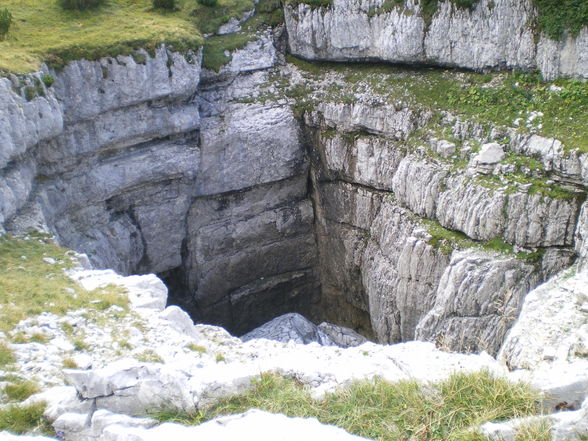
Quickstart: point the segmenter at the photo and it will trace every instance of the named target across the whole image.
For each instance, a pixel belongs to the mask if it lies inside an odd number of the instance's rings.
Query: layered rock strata
[[[588,31],[585,27],[576,37],[568,35],[560,41],[554,41],[536,30],[537,12],[530,0],[481,0],[471,9],[458,7],[451,1],[439,2],[433,17],[428,17],[429,11],[423,11],[423,2],[408,0],[402,5],[389,6],[389,2],[378,0],[355,2],[343,0],[334,0],[330,6],[320,7],[300,3],[284,7],[289,39],[289,48],[293,54],[311,60],[354,61],[369,61],[446,66],[480,70],[520,69],[525,70],[540,70],[545,78],[551,79],[561,76],[588,78]]]

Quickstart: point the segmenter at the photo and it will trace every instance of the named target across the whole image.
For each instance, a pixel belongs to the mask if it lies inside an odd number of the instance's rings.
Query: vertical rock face
[[[0,227],[17,231],[40,226],[55,234],[64,245],[87,253],[96,265],[128,273],[159,272],[171,289],[170,300],[184,307],[195,319],[223,325],[239,335],[281,314],[294,311],[350,327],[385,343],[424,338],[454,350],[497,352],[518,313],[526,293],[579,257],[579,269],[585,269],[588,256],[588,209],[584,201],[588,179],[588,154],[565,152],[560,141],[509,129],[487,127],[401,101],[379,100],[362,93],[347,100],[323,100],[297,120],[291,98],[264,98],[284,85],[271,85],[296,76],[296,67],[285,66],[270,31],[260,33],[258,40],[246,43],[218,73],[201,72],[199,54],[179,55],[160,48],[154,56],[130,57],[70,63],[47,90],[38,75],[25,78],[44,94],[27,102],[16,78],[0,80]],[[336,0],[331,10],[285,6],[292,50],[308,58],[347,60],[364,59],[457,65],[474,69],[537,66],[539,49],[551,53],[543,39],[536,46],[529,30],[519,25],[534,14],[526,2],[495,0],[493,8],[483,0],[471,12],[455,8],[451,2],[442,2],[430,24],[425,24],[415,3],[386,11],[383,5],[369,0],[357,3]],[[584,76],[583,55],[573,58],[585,37],[582,31],[544,71]],[[521,173],[515,181],[506,179],[514,170],[506,155],[532,156],[542,167],[532,175]]]
[[[464,154],[455,144],[435,139],[424,139],[417,145],[404,141],[430,121],[428,114],[395,109],[388,112],[372,112],[364,116],[362,102],[354,105],[320,103],[315,112],[307,116],[308,140],[313,160],[312,171],[322,291],[322,319],[335,320],[327,311],[337,311],[339,323],[370,330],[379,341],[394,342],[416,339],[432,340],[452,350],[473,351],[484,349],[496,354],[509,329],[518,315],[527,292],[571,262],[576,224],[583,198],[583,184],[578,185],[578,193],[561,196],[545,192],[532,193],[529,187],[492,186],[485,173],[499,173],[504,151],[494,159],[489,171],[479,172],[480,161],[458,166],[456,162]],[[580,169],[571,156],[555,150],[547,139],[518,139],[514,135],[510,149],[517,151],[542,143],[551,145],[551,155],[544,150],[544,160],[566,165],[560,167],[561,179],[575,182],[574,171]],[[486,133],[455,120],[451,125],[455,137],[482,143],[490,141]],[[514,247],[538,251],[537,255],[517,254]],[[405,116],[391,125],[386,123],[394,114]],[[451,146],[450,153],[440,154],[446,144]],[[369,325],[357,318],[369,316]]]
[[[153,58],[143,52],[140,65],[133,57],[73,62],[61,72],[55,72],[55,85],[42,96],[28,102],[16,95],[9,80],[2,79],[2,126],[7,148],[3,147],[1,221],[14,231],[31,226],[31,213],[66,246],[88,253],[94,264],[126,273],[156,272],[164,275],[175,290],[171,300],[181,304],[202,320],[222,324],[236,333],[244,332],[283,312],[306,311],[317,289],[312,207],[307,192],[308,163],[299,138],[299,126],[288,106],[239,103],[267,79],[268,72],[255,72],[272,66],[278,55],[271,39],[266,34],[260,44],[250,45],[234,57],[232,70],[208,78],[208,85],[200,86],[200,56],[182,56],[160,48]]]
[[[529,0],[481,0],[472,10],[456,7],[451,1],[439,2],[438,9],[431,18],[427,18],[418,1],[409,0],[402,6],[389,7],[381,0],[368,0],[357,2],[334,0],[331,7],[316,8],[304,3],[284,8],[291,52],[306,59],[342,61],[371,61],[376,60],[395,63],[430,64],[445,66],[457,66],[476,70],[514,68],[525,70],[539,69],[547,79],[561,76],[588,77],[588,29],[584,28],[576,38],[570,37],[559,43],[541,35],[537,40],[533,24],[537,13]]]

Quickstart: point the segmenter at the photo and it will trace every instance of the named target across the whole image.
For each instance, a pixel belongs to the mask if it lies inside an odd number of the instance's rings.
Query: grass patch
[[[584,0],[532,0],[538,11],[538,21],[540,30],[553,39],[557,40],[561,39],[566,31],[569,31],[573,36],[577,36],[583,26],[588,26],[588,3]]]
[[[341,74],[342,82],[314,91],[314,101],[344,102],[355,95],[368,94],[387,104],[400,108],[405,107],[416,110],[447,111],[464,119],[501,126],[513,126],[515,120],[521,120],[519,131],[560,139],[567,150],[577,149],[582,152],[588,152],[588,133],[585,129],[588,124],[588,82],[570,79],[559,79],[549,83],[543,82],[538,74],[503,73],[495,74],[480,74],[469,72],[446,71],[432,68],[411,68],[378,64],[309,63],[290,56],[287,61],[302,70],[309,79],[317,78],[328,70]],[[526,122],[531,112],[543,114],[527,126]]]
[[[205,68],[218,72],[222,66],[231,60],[231,52],[245,47],[247,43],[254,40],[258,31],[271,26],[276,26],[283,21],[283,13],[280,6],[280,3],[274,0],[261,0],[257,7],[258,12],[250,19],[242,25],[241,31],[232,34],[212,36],[206,39],[203,50],[203,59],[202,64]]]
[[[232,17],[239,18],[255,7],[253,0],[218,0],[216,6],[212,7],[201,4],[197,2],[191,3],[192,7],[190,15],[197,28],[204,34],[208,34],[215,33],[220,26],[227,23]]]
[[[534,263],[539,262],[545,251],[540,249],[533,252],[515,252],[513,246],[507,243],[500,237],[495,238],[487,241],[476,241],[471,239],[461,232],[447,229],[435,220],[425,219],[419,221],[424,226],[431,237],[427,243],[438,249],[444,254],[450,255],[454,249],[461,249],[476,248],[487,251],[496,252],[520,259],[525,260],[529,263]]]
[[[46,407],[46,403],[39,403],[26,406],[13,405],[0,410],[0,431],[6,430],[16,434],[22,434],[32,432],[50,435],[54,435],[54,432],[50,424],[43,415]]]
[[[163,363],[164,361],[157,353],[152,350],[146,350],[134,356],[138,361],[145,362],[152,362]]]
[[[336,425],[354,434],[381,441],[404,440],[425,440],[434,441],[483,439],[478,435],[474,439],[469,428],[490,420],[503,420],[535,414],[538,410],[536,394],[527,386],[521,383],[513,384],[504,379],[495,378],[486,371],[472,374],[455,374],[447,380],[425,388],[414,382],[408,381],[391,384],[380,379],[359,382],[328,396],[322,401],[314,401],[305,387],[297,381],[272,374],[263,374],[252,390],[242,395],[223,400],[207,410],[191,416],[168,414],[159,414],[158,419],[176,421],[186,424],[198,424],[217,416],[238,413],[253,408],[282,413],[294,417],[316,417],[323,423]]]
[[[552,441],[551,430],[550,426],[547,422],[543,421],[533,424],[528,424],[518,428],[517,432],[516,432],[514,441]]]
[[[31,233],[27,238],[15,238],[6,235],[0,238],[0,302],[3,306],[0,310],[0,330],[6,332],[12,330],[17,323],[26,318],[45,312],[63,315],[71,310],[85,308],[102,311],[116,304],[128,311],[128,298],[120,287],[101,288],[93,291],[86,291],[63,273],[64,269],[72,267],[73,261],[66,250],[57,246],[47,237]],[[53,258],[58,263],[48,264],[42,260],[47,257]]]
[[[75,369],[79,368],[78,364],[76,363],[74,359],[70,357],[67,357],[63,359],[62,364],[63,368],[70,369]]]
[[[13,364],[16,360],[16,359],[13,352],[4,342],[0,342],[0,369],[5,369],[8,365]]]
[[[39,391],[39,386],[35,382],[29,381],[21,381],[6,385],[2,391],[10,401],[23,401]]]
[[[50,60],[57,66],[70,60],[79,58],[96,59],[106,55],[113,56],[123,53],[129,53],[140,47],[154,48],[163,43],[169,44],[181,50],[188,48],[198,48],[204,43],[201,35],[190,16],[190,2],[186,1],[184,7],[172,12],[153,10],[151,0],[110,0],[96,9],[80,11],[74,10],[62,10],[57,1],[39,0],[3,0],[2,4],[10,10],[15,18],[8,38],[0,42],[0,69],[21,73],[25,73],[37,70],[41,61]]]
[[[207,352],[207,348],[203,346],[191,343],[186,346],[189,350],[203,354]]]

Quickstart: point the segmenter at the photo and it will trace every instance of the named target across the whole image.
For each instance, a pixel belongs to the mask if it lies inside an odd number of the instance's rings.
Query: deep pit
[[[455,91],[470,83],[472,74],[362,66],[322,67],[337,87],[326,87],[321,79],[296,64],[277,65],[274,58],[255,69],[201,77],[200,66],[162,49],[144,65],[125,60],[125,64],[75,61],[58,74],[48,98],[24,104],[13,100],[30,114],[23,127],[39,115],[38,130],[23,131],[33,138],[18,141],[35,148],[19,153],[3,171],[5,182],[16,182],[15,201],[2,212],[4,225],[17,231],[43,225],[66,247],[86,253],[98,268],[112,268],[123,274],[157,273],[170,288],[170,301],[188,311],[196,321],[221,325],[238,336],[286,312],[299,312],[316,322],[326,321],[348,327],[385,344],[416,339],[430,340],[454,350],[497,352],[520,310],[526,293],[576,259],[576,229],[586,191],[582,179],[579,153],[545,150],[549,164],[526,172],[530,154],[553,142],[540,136],[521,135],[514,129],[457,118],[418,101],[387,104],[396,94],[428,88],[432,82],[455,81]],[[491,166],[476,159],[484,149],[503,153]],[[366,95],[364,89],[386,81],[386,90]],[[277,56],[275,46],[264,47]]]

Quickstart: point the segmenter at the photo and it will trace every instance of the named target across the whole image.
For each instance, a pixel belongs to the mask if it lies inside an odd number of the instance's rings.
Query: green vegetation
[[[557,40],[561,39],[566,30],[570,31],[573,36],[577,36],[582,27],[588,26],[588,3],[584,0],[532,0],[538,9],[538,21],[540,30],[553,39]]]
[[[0,10],[0,41],[5,39],[9,31],[11,24],[12,26],[13,17],[10,11],[6,8]]]
[[[455,249],[479,248],[483,250],[496,252],[508,255],[534,263],[539,261],[543,254],[542,250],[528,253],[524,252],[515,252],[512,245],[508,244],[500,237],[495,238],[487,241],[476,241],[471,239],[461,232],[447,229],[443,227],[440,223],[434,220],[425,219],[420,221],[431,237],[428,242],[432,246],[439,249],[443,254],[449,254]]]
[[[10,348],[6,345],[6,343],[0,341],[0,369],[5,369],[8,365],[13,364],[16,360],[14,354]]]
[[[206,347],[199,345],[193,344],[195,343],[191,343],[186,346],[189,350],[200,353],[201,354],[208,352],[207,351]]]
[[[62,364],[63,368],[70,369],[76,369],[79,367],[75,361],[70,357],[66,357],[65,359],[64,357]]]
[[[103,311],[115,305],[128,309],[128,298],[119,288],[113,287],[102,288],[92,291],[86,291],[64,274],[63,270],[73,265],[72,259],[67,251],[54,244],[48,237],[31,233],[27,238],[17,238],[6,236],[0,237],[0,302],[3,306],[0,310],[0,331],[10,331],[20,320],[45,312],[49,312],[62,315],[71,310],[85,308]],[[55,259],[55,264],[46,263],[43,258]]]
[[[551,430],[550,425],[545,422],[540,422],[534,424],[528,425],[524,425],[519,428],[515,436],[515,441],[552,441]]]
[[[206,39],[203,51],[203,67],[219,72],[221,66],[227,63],[231,60],[230,52],[245,47],[247,43],[255,39],[255,33],[260,30],[269,26],[276,26],[283,21],[283,14],[279,1],[275,0],[260,0],[257,6],[257,14],[242,25],[241,31],[232,34],[213,36]],[[221,17],[223,22],[215,21],[220,18],[214,19],[210,18],[207,24],[202,23],[202,26],[212,32],[229,19],[226,15]],[[243,3],[239,3],[238,8],[244,8],[243,12],[253,8],[253,4]],[[217,14],[217,9],[208,8],[213,14]]]
[[[109,0],[96,9],[82,10],[64,10],[54,0],[3,0],[1,5],[9,8],[14,18],[9,38],[0,42],[0,70],[22,73],[30,72],[38,69],[40,62],[46,60],[56,67],[62,66],[69,60],[84,58],[93,60],[105,56],[115,56],[121,54],[130,54],[139,48],[152,50],[165,42],[178,50],[197,49],[203,44],[203,38],[193,22],[198,17],[190,17],[191,8],[188,1],[182,10],[164,13],[153,10],[151,0]]]
[[[45,403],[39,403],[26,406],[22,406],[14,405],[0,409],[0,432],[6,430],[16,434],[21,434],[33,432],[49,435],[54,435],[54,432],[50,424],[43,415],[46,407]]]
[[[11,383],[5,386],[2,391],[10,401],[23,401],[39,391],[39,386],[35,382],[29,381],[16,381],[18,382]]]
[[[60,5],[63,9],[70,10],[81,10],[95,8],[102,4],[104,0],[58,0]]]
[[[152,350],[146,350],[134,356],[138,361],[145,362],[152,362],[163,363],[164,360],[155,352]]]
[[[403,440],[456,441],[485,440],[479,435],[471,432],[470,428],[489,420],[496,421],[535,414],[538,410],[535,394],[527,385],[510,383],[504,379],[495,378],[486,371],[473,374],[455,374],[450,379],[431,386],[423,387],[411,381],[390,384],[380,379],[359,382],[330,395],[320,402],[312,399],[309,392],[299,382],[272,374],[263,374],[250,392],[223,400],[207,410],[194,415],[159,414],[159,419],[176,421],[186,424],[198,424],[219,415],[233,414],[254,408],[300,417],[316,417],[323,423],[336,425],[354,434],[381,441]]]
[[[217,6],[218,2],[218,0],[198,0],[198,3],[201,5],[209,7],[213,7]]]
[[[292,93],[293,88],[289,89],[287,95],[302,95],[306,109],[312,108],[313,103],[324,101],[351,102],[356,94],[369,94],[397,108],[407,107],[415,110],[448,111],[463,118],[500,126],[511,126],[518,119],[521,132],[531,132],[561,140],[567,150],[578,149],[583,152],[588,152],[588,133],[585,129],[588,124],[588,82],[568,79],[560,79],[549,83],[543,82],[538,74],[481,74],[424,68],[419,69],[385,65],[358,64],[350,65],[331,63],[310,63],[290,56],[286,60],[302,70],[307,78],[318,79],[327,69],[341,74],[343,80],[340,84],[333,83],[316,91],[313,98],[309,97],[308,86],[299,94]],[[527,125],[527,120],[533,111],[538,116]]]
[[[172,10],[176,9],[176,0],[152,0],[153,7],[163,9]]]

